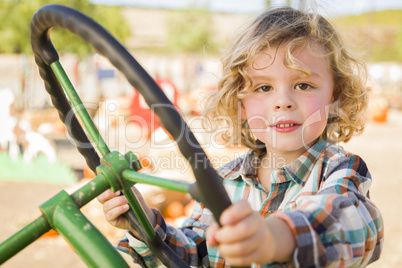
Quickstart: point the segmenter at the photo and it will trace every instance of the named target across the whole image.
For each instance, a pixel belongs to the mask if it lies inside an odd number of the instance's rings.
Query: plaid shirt
[[[283,220],[291,227],[297,243],[292,263],[271,263],[263,265],[253,265],[253,267],[321,267],[327,266],[338,267],[362,267],[378,259],[383,245],[383,227],[380,212],[368,197],[368,191],[371,184],[371,178],[365,163],[361,158],[346,151],[339,146],[329,144],[322,139],[292,163],[276,169],[271,175],[271,188],[269,192],[264,189],[256,176],[259,159],[265,150],[251,150],[245,155],[222,167],[218,172],[224,178],[223,183],[233,203],[244,198],[248,201],[254,210],[258,211],[262,217],[277,217]],[[177,229],[165,224],[162,216],[158,213],[156,231],[191,267],[223,267],[228,266],[215,248],[209,248],[205,240],[205,230],[214,220],[211,212],[201,204],[196,202],[193,215],[184,222],[182,227]],[[127,234],[126,238],[119,242],[118,248],[132,256],[135,262],[151,267],[161,266],[160,262],[145,244]]]

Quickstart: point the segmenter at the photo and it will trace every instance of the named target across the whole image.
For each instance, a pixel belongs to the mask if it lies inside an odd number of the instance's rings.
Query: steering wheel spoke
[[[72,104],[72,108],[81,120],[85,128],[91,139],[94,143],[97,150],[103,157],[110,152],[108,147],[100,134],[83,103],[81,100],[74,87],[64,70],[64,69],[59,61],[56,61],[50,65],[57,78],[67,95],[69,100]],[[82,144],[81,146],[86,146]]]

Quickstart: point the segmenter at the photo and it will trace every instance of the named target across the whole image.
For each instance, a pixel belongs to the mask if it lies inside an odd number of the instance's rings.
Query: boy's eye
[[[295,88],[299,90],[306,90],[311,88],[312,87],[308,84],[304,83],[300,83],[298,84],[297,84]]]
[[[265,86],[261,86],[257,88],[256,88],[255,92],[268,92],[272,90],[272,87],[267,85],[263,85]]]

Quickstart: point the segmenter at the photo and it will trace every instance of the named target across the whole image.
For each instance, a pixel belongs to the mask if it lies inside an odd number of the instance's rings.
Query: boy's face
[[[334,83],[332,74],[329,69],[326,57],[318,57],[311,54],[308,48],[304,47],[298,48],[292,53],[297,65],[305,67],[312,73],[308,76],[302,76],[300,71],[286,67],[284,63],[285,45],[279,45],[265,50],[257,56],[253,64],[247,68],[247,72],[252,80],[252,86],[251,93],[242,100],[242,118],[247,120],[251,130],[257,139],[265,143],[269,150],[283,155],[294,156],[289,159],[295,159],[307,150],[308,146],[322,134],[326,126],[330,105],[333,100],[333,93]],[[324,54],[323,48],[317,45],[312,47],[316,55]]]

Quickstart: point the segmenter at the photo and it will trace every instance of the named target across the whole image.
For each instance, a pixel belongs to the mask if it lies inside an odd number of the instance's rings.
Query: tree
[[[172,10],[167,17],[167,26],[168,36],[167,38],[168,48],[173,51],[180,51],[194,53],[203,53],[207,48],[209,52],[213,52],[215,47],[214,43],[212,41],[213,34],[211,29],[212,23],[211,13],[207,9],[195,8],[189,8],[191,9],[176,10]]]
[[[129,28],[122,16],[118,7],[108,7],[92,4],[87,0],[57,0],[53,1],[49,0],[0,0],[0,40],[2,40],[0,44],[0,53],[17,53],[32,54],[30,42],[30,21],[35,11],[42,6],[52,3],[61,4],[74,8],[82,12],[96,21],[101,22],[101,25],[111,32],[116,38],[123,42],[130,34]],[[82,57],[86,55],[93,50],[78,37],[74,37],[69,32],[63,29],[56,28],[52,30],[52,41],[57,49],[61,52],[69,52],[74,53]]]
[[[265,6],[267,7],[271,7],[271,0],[265,0]],[[291,1],[290,0],[286,0],[286,4],[287,6],[291,6]]]
[[[190,90],[194,83],[195,75],[199,66],[196,54],[214,53],[218,50],[213,41],[212,22],[211,12],[206,8],[191,8],[187,9],[170,11],[166,18],[167,34],[167,49],[174,52],[184,52],[183,66],[184,88],[186,90]]]

